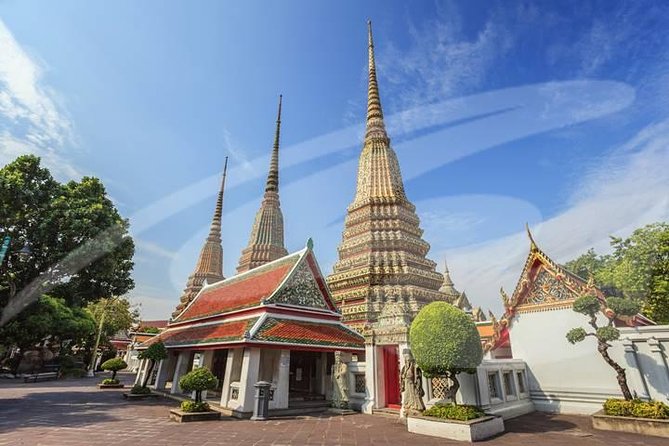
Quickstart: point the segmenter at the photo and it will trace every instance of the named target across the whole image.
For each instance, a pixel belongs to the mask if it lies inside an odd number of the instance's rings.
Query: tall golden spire
[[[366,124],[365,140],[378,138],[388,140],[384,122],[377,80],[371,20],[367,22],[368,28],[368,98]]]
[[[221,183],[211,224],[209,233],[202,248],[195,268],[193,272],[189,277],[185,288],[176,309],[172,314],[173,318],[177,317],[195,297],[205,283],[212,283],[220,281],[224,279],[223,270],[223,249],[221,243],[221,229],[224,194],[227,171],[228,157],[226,157]]]
[[[444,278],[435,269],[437,264],[426,258],[430,246],[422,237],[423,232],[414,206],[406,197],[398,160],[388,138],[384,123],[377,78],[371,22],[368,22],[368,57],[369,75],[365,138],[359,161],[355,198],[348,208],[342,240],[339,249],[339,258],[327,280],[336,303],[341,306],[344,322],[359,330],[377,321],[379,315],[387,303],[398,303],[400,308],[408,308],[412,313],[405,316],[410,318],[422,305],[437,300],[446,300],[446,296],[438,291]]]
[[[244,272],[266,263],[287,255],[287,251],[284,246],[284,236],[283,217],[280,207],[279,192],[279,156],[282,96],[280,94],[278,109],[274,142],[263,200],[254,222],[247,247],[243,249],[237,269],[238,273]]]

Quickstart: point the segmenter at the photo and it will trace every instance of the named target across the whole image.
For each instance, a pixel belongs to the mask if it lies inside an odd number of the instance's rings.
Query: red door
[[[383,346],[384,381],[386,406],[391,407],[399,408],[401,403],[399,373],[399,367],[398,346]]]

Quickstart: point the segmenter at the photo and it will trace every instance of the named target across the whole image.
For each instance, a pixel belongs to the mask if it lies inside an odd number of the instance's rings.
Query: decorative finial
[[[368,68],[369,72],[368,89],[367,121],[366,126],[365,140],[374,139],[379,139],[388,140],[383,119],[383,115],[378,87],[375,64],[374,48],[371,21],[368,21]]]
[[[526,221],[526,226],[525,224],[527,234],[529,239],[531,243],[531,250],[536,250],[539,248],[538,247],[533,237],[529,227],[529,225]]]
[[[221,243],[221,231],[222,211],[224,196],[224,192],[227,173],[228,158],[226,155],[220,189],[218,195],[215,210],[210,229],[210,232],[207,240],[216,242]]]
[[[309,250],[313,250],[313,240],[310,236],[307,241],[306,246]]]

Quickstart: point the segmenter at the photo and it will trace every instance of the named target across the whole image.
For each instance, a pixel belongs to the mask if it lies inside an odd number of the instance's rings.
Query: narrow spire
[[[368,89],[368,100],[366,126],[365,140],[379,138],[388,139],[383,120],[383,115],[378,87],[375,64],[374,49],[371,20],[368,20],[368,68],[369,72]]]
[[[530,247],[531,251],[535,251],[538,250],[538,246],[535,241],[530,230],[529,225],[526,221],[525,229],[526,228],[527,235],[530,241],[531,246]]]
[[[210,229],[209,236],[207,237],[207,241],[216,242],[221,243],[221,232],[222,212],[224,196],[224,192],[227,173],[228,158],[226,155],[220,189],[218,195],[215,210]]]
[[[282,99],[282,95],[279,95],[279,100],[277,117],[275,135],[270,165],[265,190],[265,192],[273,191],[274,192],[278,192],[279,186],[279,157],[280,135],[281,119]]]
[[[287,251],[284,246],[284,232],[283,217],[280,206],[279,192],[279,154],[282,96],[280,94],[274,142],[263,200],[257,213],[251,231],[248,244],[242,251],[237,270],[238,274],[244,272],[287,255]]]

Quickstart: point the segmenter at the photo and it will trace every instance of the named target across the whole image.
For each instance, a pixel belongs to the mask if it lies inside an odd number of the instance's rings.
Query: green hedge
[[[198,402],[187,400],[189,401],[182,401],[180,406],[182,411],[187,412],[207,412],[209,409],[209,404],[205,402]]]
[[[486,415],[481,409],[475,406],[465,405],[443,404],[438,404],[424,411],[422,415],[444,419],[466,421],[482,417]]]
[[[131,389],[130,393],[133,394],[143,395],[151,393],[151,389],[147,387],[144,387],[139,384],[135,384]]]
[[[669,419],[669,406],[663,402],[657,401],[652,401],[648,402],[637,399],[632,400],[614,399],[607,399],[603,406],[606,415],[656,419]]]
[[[101,384],[106,385],[116,385],[120,383],[120,381],[116,379],[109,378],[105,378],[107,379],[102,380]]]

